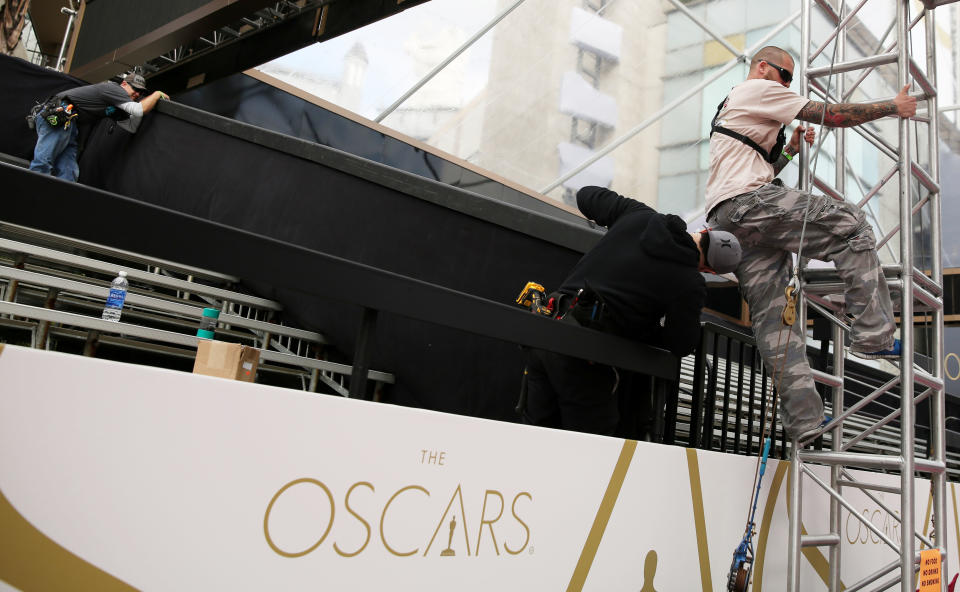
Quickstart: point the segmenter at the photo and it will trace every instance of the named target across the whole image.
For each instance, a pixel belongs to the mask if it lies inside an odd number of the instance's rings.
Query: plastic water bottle
[[[102,313],[102,319],[114,322],[118,322],[120,319],[129,284],[126,278],[127,271],[120,271],[117,277],[112,281],[109,295]]]

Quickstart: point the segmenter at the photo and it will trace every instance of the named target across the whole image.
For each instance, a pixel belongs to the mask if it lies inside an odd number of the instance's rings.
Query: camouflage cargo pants
[[[753,327],[760,352],[768,371],[782,373],[779,382],[781,422],[789,435],[796,435],[819,424],[823,417],[823,404],[810,373],[805,351],[805,338],[798,323],[782,332],[781,314],[786,301],[784,291],[793,274],[793,253],[798,252],[805,211],[807,220],[803,241],[803,256],[834,263],[844,283],[846,312],[852,315],[851,348],[857,351],[876,351],[892,348],[896,328],[888,290],[875,249],[876,242],[872,228],[856,205],[771,184],[731,198],[714,208],[708,221],[714,227],[737,235],[743,249],[743,256],[736,275],[750,309]],[[783,346],[789,335],[789,344],[784,358]]]

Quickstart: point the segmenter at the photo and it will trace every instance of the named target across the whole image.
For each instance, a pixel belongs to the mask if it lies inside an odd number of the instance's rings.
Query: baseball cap
[[[142,75],[135,73],[130,73],[124,77],[123,81],[135,89],[142,92],[147,90],[147,88],[144,77]]]
[[[741,246],[737,238],[729,232],[717,230],[704,231],[700,247],[704,249],[706,264],[717,273],[721,274],[735,271],[740,262],[742,253]]]

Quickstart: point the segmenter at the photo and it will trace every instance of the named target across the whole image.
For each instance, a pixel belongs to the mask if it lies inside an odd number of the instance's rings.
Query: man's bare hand
[[[916,112],[917,100],[915,97],[909,96],[908,91],[911,84],[907,84],[893,100],[893,102],[896,107],[898,116],[906,118],[914,116]]]
[[[815,130],[813,126],[797,126],[794,130],[788,144],[786,152],[792,156],[799,152],[799,144],[801,136],[810,145],[812,145],[815,139]]]

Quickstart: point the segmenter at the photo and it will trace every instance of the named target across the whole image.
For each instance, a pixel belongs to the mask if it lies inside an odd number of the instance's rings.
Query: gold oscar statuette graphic
[[[446,549],[441,552],[441,556],[447,557],[450,556],[455,556],[455,552],[452,548],[452,540],[456,525],[456,520],[454,515],[451,520],[449,529],[448,546]]]
[[[640,591],[641,592],[657,592],[653,585],[653,581],[656,574],[658,557],[656,550],[650,550],[646,556],[644,566],[644,584]]]

